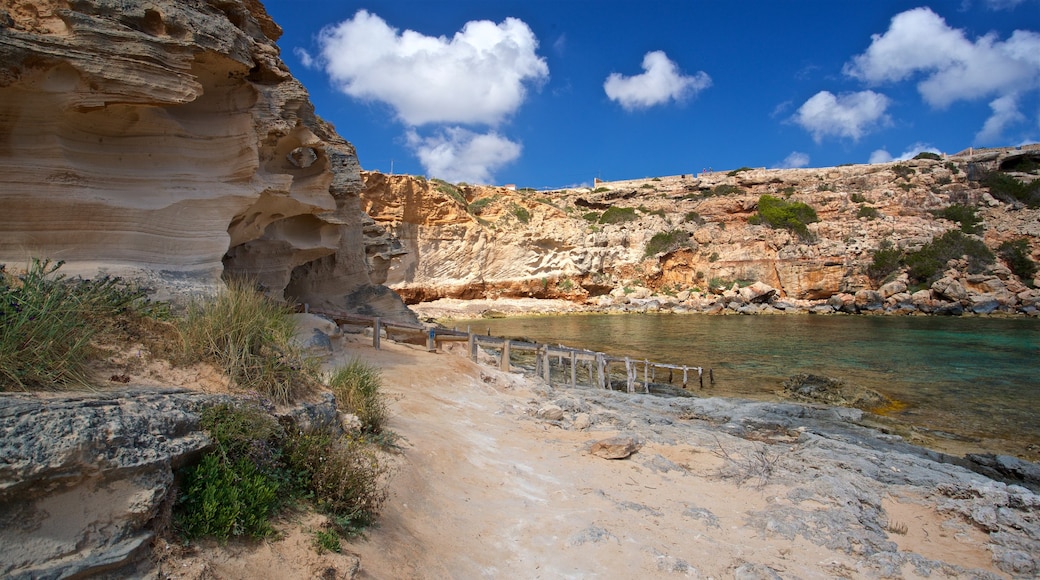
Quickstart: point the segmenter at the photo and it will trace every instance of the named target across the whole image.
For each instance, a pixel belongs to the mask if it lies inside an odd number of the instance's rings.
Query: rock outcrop
[[[662,308],[745,312],[807,310],[835,312],[1020,313],[1036,315],[1040,293],[1026,286],[1040,281],[1018,279],[1000,260],[982,274],[970,273],[967,262],[947,264],[948,273],[924,294],[915,294],[905,279],[872,280],[867,272],[875,253],[885,241],[904,251],[916,250],[959,224],[936,215],[953,204],[974,207],[983,223],[982,241],[993,250],[1006,240],[1025,239],[1034,260],[1040,255],[1040,210],[994,197],[976,175],[1040,156],[1040,148],[980,158],[917,159],[904,162],[817,169],[749,169],[695,176],[688,175],[596,184],[596,188],[541,191],[458,185],[413,177],[363,173],[362,207],[385,230],[369,237],[379,266],[387,271],[386,283],[411,304],[443,298],[564,298],[596,307],[641,309],[651,302]],[[807,224],[808,236],[753,223],[761,195],[811,205],[820,221]],[[947,290],[959,287],[965,291],[952,297]]]
[[[224,274],[254,277],[270,294],[330,308],[353,309],[358,295],[381,295],[368,276],[357,193],[362,189],[355,149],[315,114],[307,93],[280,59],[275,40],[282,34],[258,0],[49,2],[15,0],[0,7],[0,172],[3,176],[0,197],[0,261],[16,266],[32,256],[66,260],[65,272],[93,275],[99,272],[142,279],[163,292],[214,289]],[[398,315],[407,316],[389,295],[382,298]]]
[[[216,396],[173,390],[131,390],[115,394],[51,397],[4,395],[0,400],[0,501],[0,576],[7,578],[58,578],[87,576],[131,565],[149,552],[153,536],[168,514],[174,471],[211,443],[199,427],[198,406]]]

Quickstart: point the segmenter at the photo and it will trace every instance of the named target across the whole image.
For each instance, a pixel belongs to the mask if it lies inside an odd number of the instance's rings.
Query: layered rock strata
[[[0,8],[0,173],[4,176],[0,196],[0,260],[18,266],[32,256],[66,260],[65,272],[93,275],[99,272],[145,279],[162,290],[213,290],[225,274],[253,277],[273,295],[346,310],[355,293],[379,294],[368,278],[357,193],[362,188],[355,149],[315,114],[306,91],[290,74],[274,42],[282,33],[257,0],[162,1],[14,1]]]
[[[982,241],[993,250],[1008,240],[1025,239],[1034,260],[1040,257],[1040,211],[995,198],[984,185],[968,176],[1007,167],[1022,156],[1040,159],[1040,149],[977,156],[816,169],[755,170],[599,183],[594,187],[541,192],[443,183],[414,177],[363,173],[362,205],[386,234],[369,236],[372,246],[395,249],[395,254],[379,253],[379,267],[387,270],[386,283],[412,304],[444,298],[564,298],[602,309],[658,309],[755,312],[762,311],[981,313],[1002,312],[1036,314],[1040,293],[1030,288],[1040,281],[1019,279],[999,260],[984,273],[969,273],[966,261],[952,261],[942,279],[923,289],[910,287],[906,276],[874,281],[866,274],[876,251],[886,242],[906,252],[915,250],[959,225],[936,214],[953,205],[974,207],[982,221]],[[807,224],[808,236],[753,223],[762,194],[814,207],[820,221]]]

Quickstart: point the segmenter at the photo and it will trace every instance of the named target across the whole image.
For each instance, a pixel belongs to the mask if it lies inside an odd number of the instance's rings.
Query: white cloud
[[[808,167],[810,160],[810,156],[805,153],[795,151],[788,155],[776,168],[799,168]]]
[[[703,70],[691,76],[683,75],[674,62],[670,60],[663,51],[652,51],[645,55],[642,62],[643,73],[632,76],[625,76],[615,72],[608,76],[603,86],[608,98],[619,103],[626,110],[642,109],[666,103],[671,100],[678,101],[695,94],[711,85],[711,79]]]
[[[828,91],[821,91],[809,99],[799,107],[792,119],[796,123],[811,133],[817,144],[826,136],[846,137],[857,140],[877,126],[889,124],[889,118],[885,112],[890,102],[885,95],[868,90],[855,93],[849,93],[836,96]]]
[[[883,149],[879,149],[872,152],[869,158],[869,163],[872,164],[887,163],[893,160],[893,156]]]
[[[518,109],[527,97],[528,85],[542,83],[549,75],[548,65],[537,53],[538,41],[527,24],[517,18],[508,18],[497,24],[490,21],[470,21],[451,38],[427,36],[411,30],[399,31],[374,14],[361,9],[350,19],[323,29],[318,36],[320,55],[316,60],[340,91],[354,98],[383,102],[391,106],[402,121],[409,126],[419,126],[430,123],[498,124]]]
[[[299,59],[302,65],[306,68],[314,68],[316,64],[313,58],[307,50],[297,47],[292,50],[295,56]]]
[[[1040,88],[1040,34],[1030,31],[1016,30],[1007,41],[1001,41],[992,32],[973,41],[967,38],[963,30],[951,28],[943,19],[928,8],[918,8],[895,15],[886,33],[873,35],[871,44],[863,54],[855,56],[844,68],[845,74],[872,84],[905,81],[916,75],[924,75],[917,87],[924,100],[933,107],[944,108],[959,100],[972,100]]]
[[[463,182],[478,184],[492,184],[492,172],[520,157],[522,146],[492,131],[486,134],[475,133],[460,127],[448,127],[431,136],[422,138],[414,129],[407,133],[408,143],[429,175],[452,183]]]
[[[918,142],[913,144],[898,157],[894,157],[887,151],[883,149],[876,150],[870,154],[869,164],[885,163],[893,161],[905,161],[913,158],[922,152],[929,152],[938,154],[942,154],[938,149],[925,143]]]
[[[994,100],[989,104],[993,114],[988,118],[983,127],[975,136],[976,141],[983,144],[999,142],[1006,128],[1027,119],[1018,109],[1018,100],[1016,95],[1005,95]]]

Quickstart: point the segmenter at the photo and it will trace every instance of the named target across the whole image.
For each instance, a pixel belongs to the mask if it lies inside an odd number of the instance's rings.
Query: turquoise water
[[[978,445],[1036,460],[1040,449],[1040,320],[961,317],[797,316],[721,316],[662,314],[567,315],[450,322],[462,329],[471,326],[474,331],[496,335],[585,348],[657,362],[713,368],[716,385],[703,393],[773,400],[782,380],[796,373],[821,374],[873,389],[907,405],[889,416],[904,423],[979,440]]]

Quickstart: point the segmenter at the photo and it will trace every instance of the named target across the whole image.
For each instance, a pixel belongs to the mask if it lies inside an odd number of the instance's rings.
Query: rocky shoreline
[[[914,316],[959,316],[963,315],[1040,317],[1040,289],[1030,288],[1000,277],[998,268],[991,274],[963,276],[953,268],[928,288],[911,292],[905,275],[883,285],[877,290],[862,289],[852,293],[838,293],[825,300],[800,300],[780,298],[779,290],[759,281],[744,287],[736,285],[716,293],[682,291],[673,295],[656,293],[644,287],[617,289],[609,294],[577,302],[559,299],[511,298],[465,300],[446,298],[409,305],[422,318],[434,320],[438,319],[515,316],[564,313],[650,313],[665,312],[684,313],[764,315],[793,314],[852,314]]]

